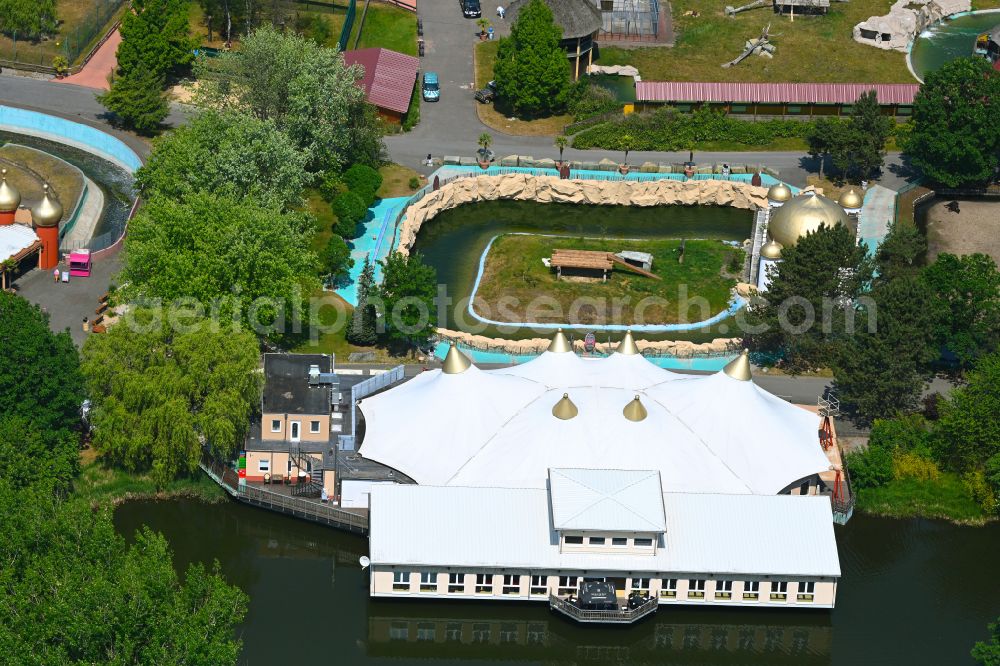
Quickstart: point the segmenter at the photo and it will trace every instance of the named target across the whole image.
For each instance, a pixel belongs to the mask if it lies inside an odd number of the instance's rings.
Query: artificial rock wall
[[[437,333],[440,338],[469,348],[515,355],[531,355],[543,353],[551,342],[551,338],[535,338],[516,340],[486,337],[465,332],[446,329],[437,329]],[[655,341],[639,340],[635,343],[643,354],[658,356],[673,356],[683,358],[724,354],[739,350],[740,338],[715,338],[711,342],[697,343],[689,341],[673,341],[669,340]],[[595,351],[601,354],[609,354],[615,350],[617,343],[596,342]],[[584,353],[583,340],[574,340],[574,352]]]
[[[598,181],[594,180],[564,180],[554,176],[539,176],[518,173],[495,176],[476,176],[459,178],[444,185],[438,190],[430,193],[409,208],[399,230],[398,251],[407,255],[422,225],[442,211],[451,209],[464,204],[501,199],[537,201],[543,203],[567,203],[605,205],[647,206],[668,205],[718,205],[753,210],[767,206],[767,188],[753,186],[746,182],[713,180]]]

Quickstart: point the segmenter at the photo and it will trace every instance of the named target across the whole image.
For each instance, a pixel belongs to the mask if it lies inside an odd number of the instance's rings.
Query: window
[[[271,424],[271,432],[281,432],[281,427],[282,423],[280,419],[272,419]]]
[[[662,598],[675,598],[677,594],[678,579],[662,579],[660,592],[659,595]]]
[[[436,632],[435,624],[432,622],[421,622],[417,624],[417,630],[416,641],[434,641]]]
[[[460,622],[448,622],[445,628],[445,632],[444,637],[445,641],[453,642],[457,642],[461,640],[462,626]]]
[[[492,594],[493,588],[492,574],[476,574],[475,594]]]
[[[394,592],[401,591],[409,591],[410,586],[409,581],[410,576],[409,572],[403,571],[397,571],[393,573],[393,586],[392,588]]]
[[[566,545],[582,545],[583,541],[583,536],[567,536],[563,538]]]
[[[578,585],[578,576],[559,576],[558,594],[563,595],[576,593]]]
[[[500,643],[516,644],[518,641],[518,628],[516,623],[504,623],[500,625],[498,638]]]
[[[706,579],[694,579],[689,581],[688,598],[704,598],[705,595]]]
[[[390,640],[397,641],[405,641],[408,639],[409,631],[408,632],[409,627],[408,623],[404,621],[393,621],[390,626],[389,635]]]
[[[798,586],[797,601],[814,601],[815,586],[815,582],[810,581],[808,582],[799,582]]]
[[[502,594],[507,595],[520,595],[520,576],[516,575],[504,575],[503,578]]]
[[[542,623],[530,623],[527,625],[526,638],[526,644],[533,645],[544,645],[546,641],[546,625]]]
[[[490,641],[491,635],[490,625],[487,623],[474,623],[472,626],[472,643],[487,643]]]
[[[316,420],[312,420],[310,423],[310,433],[320,433],[320,421]]]
[[[258,464],[259,472],[270,472],[270,459],[260,459]]]
[[[648,594],[650,585],[650,578],[633,578],[631,582],[631,590],[634,591]]]
[[[613,537],[612,540],[612,546],[619,547],[623,547],[627,545],[628,540],[624,537]]]
[[[743,599],[748,600],[757,600],[759,597],[759,581],[745,581],[744,584],[743,595]]]
[[[432,572],[420,572],[420,592],[436,592],[437,588],[436,573]]]
[[[634,538],[634,545],[637,547],[651,547],[653,544],[653,540],[650,538]]]
[[[788,583],[783,581],[776,581],[771,584],[770,600],[784,601],[787,597],[787,589]]]
[[[800,495],[810,495],[810,482],[807,480],[800,485],[799,490]]]
[[[532,575],[530,581],[530,594],[533,596],[542,596],[547,595],[548,591],[547,586],[547,576],[541,575]]]
[[[731,580],[720,580],[716,582],[715,599],[732,599],[732,586],[733,584]]]
[[[594,546],[603,546],[606,541],[605,537],[589,537],[589,545]]]
[[[300,441],[300,422],[296,421],[292,421],[290,424],[290,438],[292,442],[296,442]]]
[[[449,573],[448,589],[448,593],[464,593],[464,574],[456,573]]]

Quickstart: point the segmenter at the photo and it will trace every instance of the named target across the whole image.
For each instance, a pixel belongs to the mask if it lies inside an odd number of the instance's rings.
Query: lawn
[[[294,27],[295,31],[309,38],[315,38],[316,20],[323,20],[326,25],[326,37],[321,40],[324,46],[331,47],[337,46],[348,5],[346,0],[339,1],[325,0],[322,4],[315,2],[305,3],[299,2],[294,4],[295,8],[287,23],[288,27]],[[197,38],[200,45],[221,50],[225,44],[225,23],[222,17],[214,16],[210,40],[205,14],[199,2],[192,0],[189,6],[189,27],[191,35]],[[239,36],[245,27],[235,23],[232,27],[232,35],[234,44],[239,42]]]
[[[561,323],[567,320],[566,314],[578,312],[570,318],[582,323],[602,324],[673,323],[678,322],[678,288],[686,284],[689,299],[703,298],[707,301],[709,313],[714,314],[726,309],[736,279],[724,274],[726,263],[737,253],[742,268],[742,252],[719,241],[691,240],[686,241],[684,263],[678,262],[679,239],[635,240],[597,239],[511,234],[497,238],[489,250],[483,275],[476,297],[477,311],[494,319],[511,322],[534,321]],[[543,265],[542,258],[551,256],[554,248],[618,252],[624,250],[647,251],[654,256],[652,272],[663,278],[659,281],[616,266],[606,283],[599,279],[557,278],[555,271]],[[530,303],[541,297],[554,299],[559,305],[555,312],[538,308],[529,316]],[[635,306],[646,297],[657,297],[639,314]],[[596,299],[593,306],[580,307],[583,298]],[[515,298],[498,308],[501,298]]]
[[[73,213],[82,191],[84,183],[82,175],[78,170],[62,160],[48,154],[26,147],[10,144],[0,147],[0,162],[7,162],[4,166],[10,169],[8,177],[12,185],[17,187],[26,203],[39,200],[42,195],[42,183],[34,174],[49,184],[51,189],[64,208],[67,220]]]
[[[7,35],[0,35],[0,58],[30,64],[50,67],[54,57],[58,55],[68,56],[71,65],[77,64],[106,32],[124,9],[126,3],[122,0],[58,0],[56,6],[56,14],[59,24],[56,35],[52,38],[34,42],[18,39],[16,43]]]
[[[498,110],[493,104],[480,104],[474,101],[480,121],[494,130],[507,134],[529,136],[554,136],[562,134],[564,126],[574,121],[572,116],[567,114],[552,116],[535,120],[522,120],[510,117],[501,106]],[[488,82],[494,78],[493,72],[499,41],[478,42],[475,46],[475,76],[477,90],[485,87]]]
[[[426,184],[426,178],[414,170],[398,164],[390,163],[378,168],[383,179],[382,184],[377,193],[377,197],[385,199],[412,195],[416,190]],[[419,183],[417,188],[411,188],[410,183],[412,178],[417,178]]]
[[[878,515],[905,518],[912,517],[941,518],[964,523],[982,523],[985,518],[982,509],[973,499],[960,478],[953,473],[943,472],[936,481],[907,478],[892,481],[882,487],[861,489],[857,493],[857,509],[864,512]]]
[[[362,2],[358,2],[357,15],[347,47],[349,49],[376,47],[381,47],[417,57],[417,44],[416,15],[412,12],[389,5],[373,2],[369,4],[362,26],[361,18],[364,10]],[[360,40],[357,36],[360,29]]]
[[[723,15],[726,4],[740,5],[729,0],[674,0],[671,4],[675,30],[678,34],[675,46],[628,49],[602,46],[597,63],[603,65],[631,64],[637,67],[644,81],[675,81],[916,83],[907,68],[904,53],[881,50],[854,42],[852,36],[853,26],[872,16],[886,14],[893,0],[854,0],[845,3],[834,2],[826,16],[796,16],[793,23],[788,16],[777,16],[768,8],[749,10],[731,18]],[[757,37],[768,23],[771,27],[770,35],[777,49],[773,59],[753,55],[735,67],[725,68],[720,66],[741,54],[745,40]]]

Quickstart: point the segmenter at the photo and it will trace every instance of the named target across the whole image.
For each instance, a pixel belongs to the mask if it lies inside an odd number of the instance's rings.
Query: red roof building
[[[357,84],[364,89],[368,101],[379,109],[381,116],[398,122],[408,109],[413,94],[419,66],[418,58],[382,48],[376,47],[343,52],[347,65],[362,65],[364,74]]]
[[[920,86],[916,84],[837,84],[815,83],[733,83],[711,82],[664,82],[643,81],[635,83],[637,105],[672,104],[682,108],[703,105],[726,110],[731,113],[753,115],[838,115],[856,102],[861,93],[875,90],[878,101],[887,115],[908,115]]]

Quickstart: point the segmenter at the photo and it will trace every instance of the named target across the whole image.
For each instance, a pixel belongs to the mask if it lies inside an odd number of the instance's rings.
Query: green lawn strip
[[[225,499],[226,493],[202,471],[196,470],[191,476],[172,481],[166,487],[158,489],[155,484],[148,475],[130,473],[123,470],[108,466],[92,456],[86,456],[81,465],[81,473],[74,483],[74,494],[98,505],[116,505],[124,501],[136,499],[180,497],[194,497],[207,502],[217,502]]]
[[[80,171],[58,158],[34,149],[13,144],[6,144],[0,150],[0,160],[6,160],[37,174],[46,182],[64,207],[67,218],[72,214],[82,192],[84,182]],[[40,198],[42,186],[29,172],[13,168],[8,175],[11,184],[18,188],[22,195],[33,198]]]
[[[667,299],[668,304],[655,304],[645,309],[642,318],[644,323],[672,323],[678,321],[678,286],[687,285],[689,299],[702,298],[708,303],[707,312],[701,313],[697,307],[690,308],[688,316],[713,315],[726,308],[735,280],[720,274],[728,259],[736,250],[719,241],[687,240],[684,264],[677,262],[680,239],[666,239],[633,241],[609,239],[588,239],[534,235],[505,235],[496,239],[489,252],[477,295],[477,303],[482,303],[481,313],[488,309],[491,318],[509,321],[527,321],[526,305],[539,296],[556,298],[565,316],[572,304],[577,298],[595,298],[607,304],[610,316],[613,299],[629,299],[622,312],[623,323],[634,323],[635,305],[644,298],[653,296]],[[553,271],[542,264],[542,257],[550,257],[554,248],[606,251],[636,250],[651,253],[653,257],[653,272],[662,277],[660,282],[616,266],[607,282],[577,282],[565,279],[559,280]],[[514,318],[500,314],[496,306],[502,296],[518,298],[518,305],[510,308]],[[561,318],[541,317],[542,321],[565,320]],[[599,317],[592,323],[603,323]]]
[[[914,517],[941,518],[959,522],[982,522],[985,518],[982,509],[974,500],[960,478],[953,473],[943,472],[937,480],[923,480],[912,478],[897,479],[877,488],[861,489],[857,491],[857,509],[865,513],[902,518]]]
[[[724,15],[724,8],[731,0],[675,0],[671,4],[674,29],[678,34],[676,47],[650,47],[634,49],[601,46],[598,65],[630,64],[637,67],[644,81],[686,81],[779,82],[915,83],[906,66],[905,53],[886,51],[853,42],[853,26],[871,17],[887,13],[893,0],[853,0],[848,3],[833,3],[826,16],[796,16],[793,23],[788,16],[775,16],[769,7],[743,12],[731,18]],[[757,37],[767,24],[776,49],[773,60],[754,55],[732,68],[720,67],[741,53],[746,40]],[[698,16],[683,16],[688,11],[697,12]]]
[[[416,14],[393,6],[370,2],[363,26],[360,21],[364,5],[359,1],[357,16],[347,49],[353,49],[358,30],[361,29],[361,35],[357,48],[381,47],[417,57]]]
[[[318,190],[309,188],[303,194],[305,202],[302,207],[303,210],[312,214],[316,220],[315,232],[312,239],[311,248],[318,256],[324,250],[330,238],[333,234],[333,226],[336,221],[336,217],[333,213],[329,203],[325,201]]]

